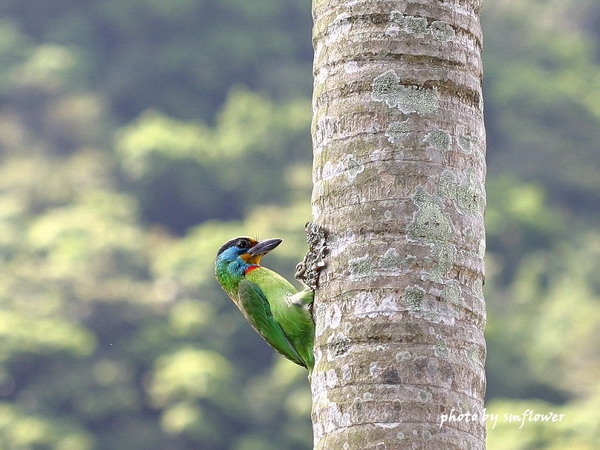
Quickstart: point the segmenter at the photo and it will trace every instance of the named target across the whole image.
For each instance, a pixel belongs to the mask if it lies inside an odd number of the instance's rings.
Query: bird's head
[[[226,267],[229,272],[243,274],[248,266],[259,265],[262,257],[280,244],[283,240],[277,238],[258,241],[249,237],[236,237],[224,243],[218,251],[216,259],[217,269],[219,266]]]

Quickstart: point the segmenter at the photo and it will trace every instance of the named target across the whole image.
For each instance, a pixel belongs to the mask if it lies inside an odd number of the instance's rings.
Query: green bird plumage
[[[313,300],[313,291],[307,288],[300,292],[282,276],[267,268],[260,266],[260,258],[283,242],[281,239],[268,239],[259,242],[249,237],[238,237],[228,241],[219,249],[215,263],[216,278],[223,288],[255,330],[277,351],[290,360],[308,369],[310,374],[314,365],[313,345],[314,339],[314,324],[309,307]]]

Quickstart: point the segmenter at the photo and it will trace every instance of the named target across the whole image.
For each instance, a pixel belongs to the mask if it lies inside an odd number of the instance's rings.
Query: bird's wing
[[[306,365],[287,337],[279,324],[274,320],[269,303],[260,288],[253,282],[246,280],[242,280],[239,284],[239,299],[245,313],[246,318],[255,329],[274,349],[287,358],[299,365],[306,367]]]

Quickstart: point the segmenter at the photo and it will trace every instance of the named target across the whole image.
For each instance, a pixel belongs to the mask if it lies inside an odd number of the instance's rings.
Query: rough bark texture
[[[481,0],[419,0],[415,1],[313,0],[315,60],[314,64],[313,127],[314,159],[313,222],[327,230],[327,265],[321,275],[314,309],[317,331],[315,350],[317,362],[312,378],[314,439],[316,449],[477,449],[485,447],[485,423],[480,419],[483,412],[485,344],[483,334],[485,311],[483,292],[485,140],[481,92],[482,66],[480,54],[482,41],[479,19]]]

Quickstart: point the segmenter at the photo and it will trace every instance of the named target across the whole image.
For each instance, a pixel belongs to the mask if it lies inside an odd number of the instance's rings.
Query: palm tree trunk
[[[313,0],[315,58],[314,62],[313,127],[314,162],[313,221],[328,231],[328,254],[314,305],[316,327],[316,365],[312,378],[314,449],[485,448],[485,424],[481,419],[485,386],[484,298],[483,290],[485,142],[481,90],[482,76],[480,14],[481,0],[387,0]]]

